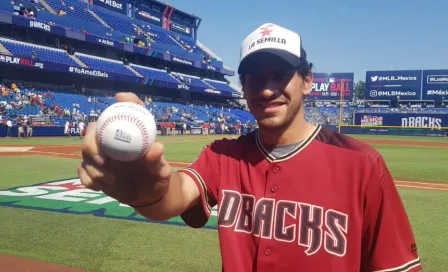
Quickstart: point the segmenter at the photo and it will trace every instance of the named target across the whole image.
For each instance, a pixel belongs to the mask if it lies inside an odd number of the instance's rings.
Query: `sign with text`
[[[423,70],[422,96],[422,100],[448,100],[448,70]]]
[[[156,25],[161,26],[162,24],[162,20],[159,14],[157,14],[157,12],[152,11],[144,6],[142,6],[142,5],[138,7],[135,14],[136,18],[150,23]]]
[[[359,125],[364,127],[375,126],[386,126],[409,127],[424,127],[437,129],[445,127],[448,127],[448,114],[439,114],[417,113],[362,113],[356,112],[354,118],[354,124]]]
[[[401,71],[366,71],[366,89],[365,98],[368,100],[421,100],[421,92],[422,70],[403,70]]]
[[[170,25],[170,30],[184,35],[190,36],[192,35],[192,31],[191,28],[183,25],[181,25],[177,23],[171,22]]]
[[[340,100],[341,92],[344,100],[351,100],[353,91],[354,73],[315,73],[312,87],[312,91],[309,96],[309,99],[330,100]]]
[[[126,0],[93,0],[93,4],[110,10],[124,14],[127,14]]]

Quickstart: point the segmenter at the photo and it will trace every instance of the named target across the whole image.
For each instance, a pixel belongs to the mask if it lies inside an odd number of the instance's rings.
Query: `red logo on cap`
[[[274,31],[267,28],[271,27],[275,25],[271,24],[269,25],[265,26],[267,27],[263,27],[261,28],[262,32],[261,30],[262,37],[269,36],[271,35],[271,32]]]

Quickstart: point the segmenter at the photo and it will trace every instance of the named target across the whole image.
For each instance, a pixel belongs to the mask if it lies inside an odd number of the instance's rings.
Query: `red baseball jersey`
[[[421,266],[412,229],[403,205],[387,166],[380,154],[368,145],[317,125],[313,133],[290,153],[278,158],[273,157],[260,142],[257,131],[232,140],[218,140],[207,146],[189,168],[180,171],[189,175],[196,183],[201,193],[202,205],[190,209],[181,216],[190,227],[200,228],[206,223],[214,206],[218,205],[218,225],[223,271],[345,271],[421,271]]]

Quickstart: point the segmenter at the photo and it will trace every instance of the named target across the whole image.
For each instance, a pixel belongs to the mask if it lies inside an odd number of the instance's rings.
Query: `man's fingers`
[[[85,134],[84,139],[84,143],[82,149],[82,154],[85,161],[87,156],[88,157],[92,157],[96,164],[100,166],[104,165],[105,158],[100,149],[98,143],[96,136],[96,129],[97,123],[93,122],[88,125],[86,136]]]
[[[115,97],[117,102],[132,102],[142,105],[140,106],[144,106],[144,105],[143,101],[138,98],[138,96],[133,93],[129,92],[120,92],[122,93],[117,93]]]
[[[144,159],[145,161],[146,166],[150,173],[162,179],[168,178],[170,174],[170,171],[168,163],[164,157],[163,155],[164,153],[164,147],[162,143],[158,142],[154,142],[151,147],[148,153],[146,154]]]
[[[87,188],[95,191],[99,191],[102,190],[102,186],[101,185],[99,182],[94,182],[92,178],[90,177],[85,169],[82,165],[79,165],[77,169],[78,174],[80,178],[82,184]]]
[[[91,179],[95,181],[99,181],[107,183],[111,183],[115,182],[115,176],[103,168],[90,163],[82,162],[81,165],[87,173]]]

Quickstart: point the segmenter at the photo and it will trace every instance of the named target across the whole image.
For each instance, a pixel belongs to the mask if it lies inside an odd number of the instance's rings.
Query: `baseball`
[[[132,102],[118,102],[108,107],[102,112],[97,121],[97,137],[100,148],[105,155],[113,159],[120,161],[133,161],[138,159],[145,155],[155,140],[157,132],[154,116],[144,107]]]

